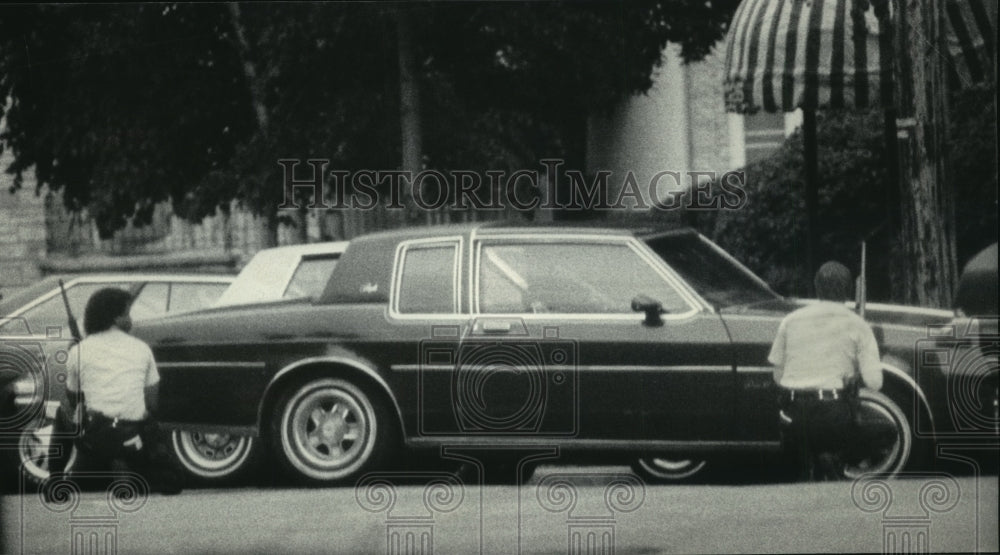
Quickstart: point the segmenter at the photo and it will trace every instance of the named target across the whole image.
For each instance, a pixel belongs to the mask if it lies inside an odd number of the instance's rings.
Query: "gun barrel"
[[[72,336],[76,341],[80,341],[82,337],[77,321],[72,312],[64,284],[63,280],[60,278],[59,283],[61,294],[68,319],[68,325]]]

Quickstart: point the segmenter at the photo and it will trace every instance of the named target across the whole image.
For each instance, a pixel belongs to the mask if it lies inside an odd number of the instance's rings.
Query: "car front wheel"
[[[660,482],[683,482],[691,479],[703,472],[707,464],[705,460],[699,459],[658,456],[640,457],[633,465],[633,469],[644,478]]]
[[[277,408],[271,423],[271,437],[276,456],[286,469],[302,481],[313,484],[327,484],[354,478],[375,465],[391,444],[390,434],[391,424],[383,406],[363,389],[344,379],[328,377],[308,380],[288,389],[277,402]]]
[[[896,402],[884,394],[862,388],[854,414],[856,435],[853,439],[845,460],[844,478],[855,479],[865,474],[872,473],[893,476],[903,471],[909,462],[913,446],[913,432],[905,413]]]

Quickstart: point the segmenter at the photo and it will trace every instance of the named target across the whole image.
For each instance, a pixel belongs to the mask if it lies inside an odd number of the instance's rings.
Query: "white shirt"
[[[794,389],[840,389],[844,387],[844,380],[859,371],[866,387],[875,390],[881,389],[882,373],[877,343],[870,326],[860,317],[842,304],[822,301],[796,310],[785,317],[780,325],[768,359],[775,366],[774,375],[775,381],[782,387]]]
[[[144,394],[145,387],[157,384],[160,378],[151,350],[147,344],[113,326],[108,330],[90,335],[69,350],[69,361],[78,361],[78,365],[67,374],[67,390],[77,392],[82,390],[87,409],[99,412],[109,417],[130,420],[143,420],[147,415]]]

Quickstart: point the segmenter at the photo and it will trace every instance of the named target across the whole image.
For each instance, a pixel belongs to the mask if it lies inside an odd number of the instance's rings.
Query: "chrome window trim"
[[[688,289],[654,253],[650,254],[647,246],[633,236],[617,235],[612,236],[579,234],[546,234],[542,236],[522,233],[491,233],[481,238],[472,237],[472,253],[470,257],[470,310],[474,316],[522,318],[526,320],[554,319],[571,320],[614,320],[643,321],[644,315],[640,313],[533,313],[529,312],[515,313],[503,313],[481,312],[479,304],[480,269],[483,243],[493,243],[510,244],[510,240],[536,244],[566,244],[570,243],[622,245],[631,250],[671,287],[688,307],[685,312],[664,314],[662,318],[666,321],[673,321],[687,319],[701,312],[699,298],[690,294]]]
[[[461,269],[462,265],[464,245],[464,238],[460,235],[415,239],[400,242],[396,247],[392,272],[389,299],[389,309],[388,314],[390,318],[401,320],[424,320],[453,319],[459,314],[462,289]],[[407,313],[400,312],[398,306],[406,253],[411,249],[430,248],[450,246],[453,250],[452,277],[452,313],[425,313],[421,312]]]
[[[266,363],[262,361],[258,362],[240,361],[191,361],[187,362],[167,362],[157,363],[158,368],[184,368],[188,367],[205,368],[236,368],[263,369],[266,367]]]
[[[697,236],[700,241],[708,245],[713,251],[717,253],[740,270],[754,281],[776,296],[776,298],[781,298],[781,295],[775,293],[768,283],[758,276],[738,260],[715,243],[700,233]]]
[[[665,276],[668,282],[692,305],[700,308],[700,311],[714,312],[713,306],[704,299],[661,257],[647,244],[638,238],[633,237],[629,239],[633,245],[640,253],[646,257],[648,263],[655,268],[660,270],[661,275]]]

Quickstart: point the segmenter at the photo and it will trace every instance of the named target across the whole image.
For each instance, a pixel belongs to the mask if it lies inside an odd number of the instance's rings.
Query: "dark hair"
[[[824,300],[841,302],[849,299],[853,288],[851,273],[848,268],[839,262],[830,261],[823,264],[817,272],[814,281],[815,290],[818,298]]]
[[[84,326],[86,334],[91,334],[105,331],[111,328],[117,318],[128,313],[133,297],[126,291],[116,288],[104,288],[94,293],[87,302],[84,317]]]

